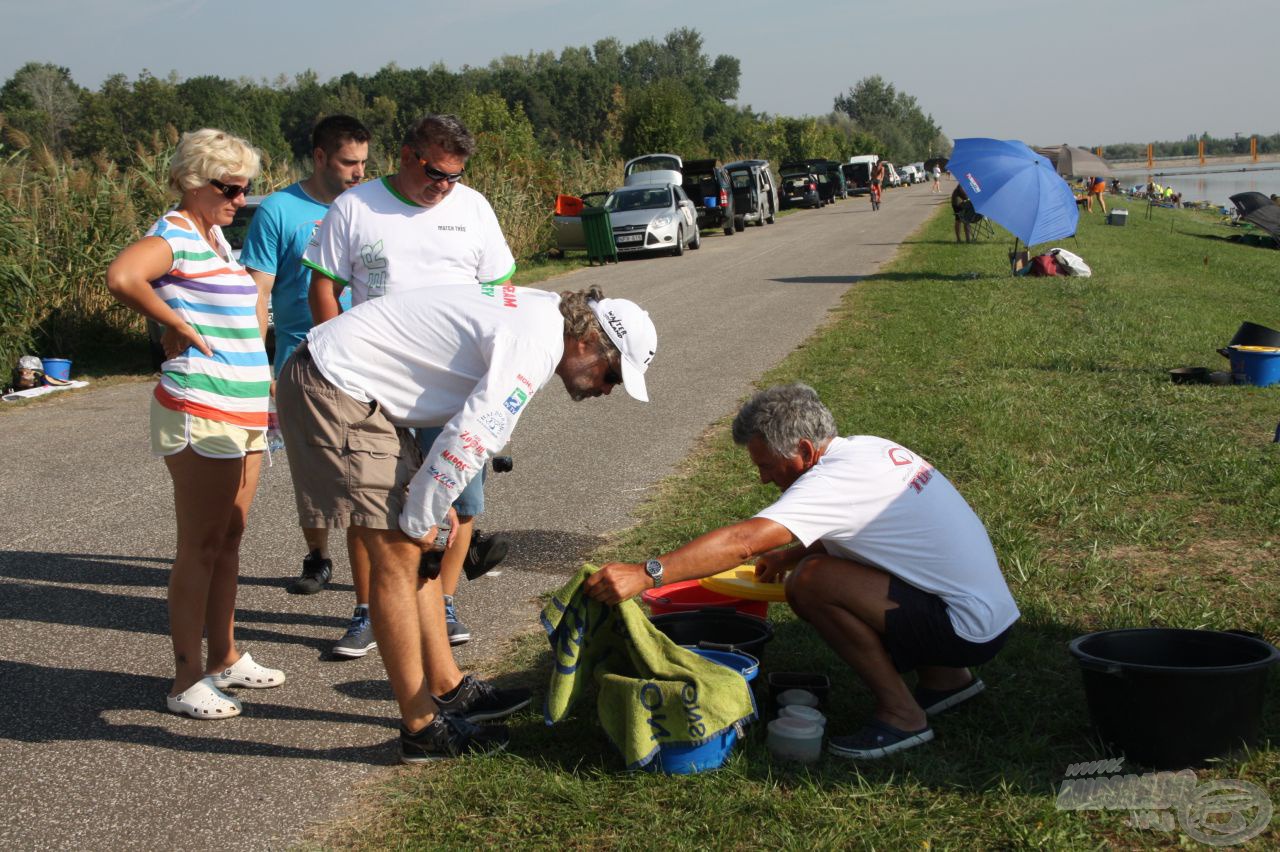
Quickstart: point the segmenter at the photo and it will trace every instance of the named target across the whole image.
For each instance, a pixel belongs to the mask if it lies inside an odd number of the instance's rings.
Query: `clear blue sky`
[[[487,65],[494,57],[586,45],[612,35],[626,45],[685,25],[701,32],[708,55],[730,54],[742,60],[740,102],[761,111],[794,116],[827,114],[834,98],[865,76],[878,74],[915,97],[949,136],[1015,137],[1034,144],[1176,140],[1193,133],[1280,133],[1280,0],[1237,0],[1227,4],[1195,0],[957,0],[922,0],[900,4],[817,0],[789,5],[755,0],[713,3],[665,0],[628,4],[599,0],[479,0],[450,4],[379,0],[219,0],[3,0],[5,26],[0,32],[0,80],[29,60],[68,66],[78,83],[95,89],[110,73],[193,76],[209,74],[269,80],[313,68],[323,81],[347,71],[370,73],[392,61],[403,67]]]

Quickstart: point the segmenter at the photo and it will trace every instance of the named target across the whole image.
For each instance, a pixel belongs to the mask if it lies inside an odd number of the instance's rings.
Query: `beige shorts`
[[[396,427],[387,419],[378,403],[360,403],[328,382],[314,365],[304,342],[284,366],[278,380],[276,401],[294,487],[300,523],[303,528],[343,528],[354,526],[376,529],[397,529],[408,483],[421,464],[421,456],[409,430]]]
[[[152,453],[157,456],[167,456],[177,454],[188,447],[201,456],[218,459],[243,458],[247,453],[261,452],[266,449],[265,431],[261,429],[251,430],[236,425],[195,416],[185,412],[171,410],[160,404],[153,395],[151,400],[150,419],[150,440]]]

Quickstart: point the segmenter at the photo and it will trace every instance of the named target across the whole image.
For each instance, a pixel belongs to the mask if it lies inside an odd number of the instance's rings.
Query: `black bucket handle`
[[[1119,664],[1095,659],[1077,657],[1076,661],[1081,668],[1091,671],[1113,676],[1123,676],[1123,669]]]

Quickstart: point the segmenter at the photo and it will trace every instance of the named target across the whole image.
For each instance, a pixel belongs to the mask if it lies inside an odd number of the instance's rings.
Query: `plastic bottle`
[[[268,426],[266,434],[266,440],[268,448],[270,452],[283,452],[285,448],[282,434],[279,427],[279,423],[274,398],[269,398],[268,405]]]

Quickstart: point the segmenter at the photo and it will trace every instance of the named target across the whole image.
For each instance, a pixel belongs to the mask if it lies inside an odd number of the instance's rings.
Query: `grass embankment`
[[[769,383],[799,379],[814,385],[835,413],[842,432],[886,435],[927,456],[957,485],[986,523],[1024,618],[1004,653],[981,671],[989,690],[967,706],[935,720],[936,741],[892,759],[859,765],[827,757],[811,771],[770,762],[759,724],[722,771],[687,778],[625,774],[586,703],[571,721],[547,729],[536,711],[514,718],[512,748],[504,755],[399,772],[358,826],[334,832],[319,842],[365,849],[430,847],[879,848],[1140,847],[1194,843],[1179,831],[1132,828],[1126,811],[1067,812],[1056,809],[1054,796],[1069,763],[1097,759],[1078,669],[1065,650],[1069,638],[1095,629],[1153,625],[1246,629],[1280,641],[1280,479],[1272,436],[1280,410],[1280,388],[1171,385],[1165,369],[1186,364],[1226,365],[1215,352],[1245,319],[1276,325],[1276,252],[1226,242],[1227,229],[1190,213],[1158,209],[1150,222],[1135,208],[1128,227],[1104,227],[1099,216],[1083,221],[1077,250],[1096,270],[1093,278],[1010,278],[1005,255],[1013,239],[956,245],[944,212],[911,239],[896,264],[852,289],[832,322],[766,378]],[[599,556],[639,559],[754,511],[773,497],[722,428],[648,507],[642,522]],[[766,668],[826,672],[834,683],[828,730],[848,733],[869,713],[869,695],[846,668],[780,605],[772,606],[779,633],[767,651]],[[1267,750],[1199,773],[1201,778],[1248,779],[1280,799],[1280,751]],[[507,666],[511,677],[542,687],[549,667],[543,640],[530,637]],[[1273,680],[1263,735],[1280,732],[1280,695]],[[1280,824],[1251,845],[1276,846]]]

